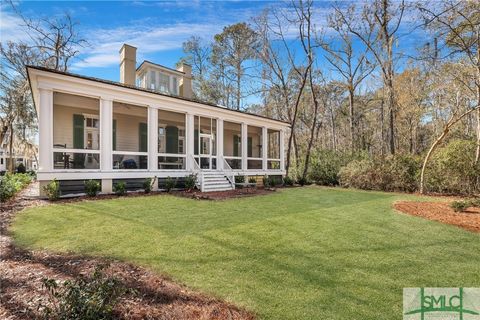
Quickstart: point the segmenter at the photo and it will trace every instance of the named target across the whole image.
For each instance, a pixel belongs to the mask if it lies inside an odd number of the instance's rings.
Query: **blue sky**
[[[248,21],[268,6],[285,6],[287,2],[273,1],[181,1],[24,1],[16,2],[17,7],[28,17],[34,18],[58,15],[68,11],[78,24],[78,30],[82,37],[90,41],[90,46],[82,49],[82,53],[77,60],[72,63],[70,71],[86,75],[117,81],[119,77],[119,58],[118,51],[124,42],[137,47],[137,63],[147,59],[168,66],[173,67],[182,55],[182,43],[192,35],[197,35],[210,41],[215,34],[221,32],[224,26],[238,22]],[[6,3],[2,2],[1,7],[0,28],[2,41],[11,40],[28,40],[28,36],[21,26],[21,22]],[[406,18],[400,50],[409,50],[418,44],[418,34],[409,34],[413,21]],[[317,26],[326,25],[326,17],[332,13],[331,5],[333,1],[316,1],[315,22]]]

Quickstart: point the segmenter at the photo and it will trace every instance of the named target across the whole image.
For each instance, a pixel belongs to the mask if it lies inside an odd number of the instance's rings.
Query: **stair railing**
[[[235,188],[235,178],[233,170],[224,157],[222,156],[224,170],[225,176],[231,185],[234,190]]]
[[[193,170],[197,177],[196,187],[197,186],[203,193],[204,188],[204,184],[203,173],[201,169],[194,156],[190,154],[190,158],[193,164]]]

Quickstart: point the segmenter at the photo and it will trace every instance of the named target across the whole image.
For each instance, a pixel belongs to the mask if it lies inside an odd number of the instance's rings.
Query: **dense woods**
[[[247,22],[229,26],[211,40],[194,36],[184,43],[184,60],[194,65],[196,97],[231,108],[254,112],[288,121],[292,129],[288,136],[287,170],[289,175],[303,183],[314,182],[321,184],[350,186],[369,189],[458,193],[474,193],[479,191],[480,123],[480,2],[472,1],[413,2],[378,0],[350,4],[332,3],[326,8],[308,0],[291,2],[287,8],[271,7]],[[317,18],[325,10],[330,13],[325,21]]]
[[[222,32],[204,40],[192,32],[192,37],[183,43],[183,60],[193,67],[195,98],[234,109],[257,113],[289,122],[292,130],[287,134],[286,161],[288,175],[299,182],[349,186],[369,189],[458,193],[477,193],[480,189],[480,4],[476,1],[459,1],[449,0],[440,2],[375,0],[351,3],[339,2],[317,3],[311,0],[297,0],[284,5],[274,5],[246,21],[224,27]],[[35,115],[29,93],[25,93],[26,81],[23,65],[28,63],[48,66],[66,71],[70,60],[76,56],[84,43],[69,16],[54,20],[49,19],[40,23],[24,19],[35,40],[33,46],[20,43],[3,43],[2,48],[2,101],[0,115],[0,135],[10,128],[22,136],[27,128],[35,132]]]

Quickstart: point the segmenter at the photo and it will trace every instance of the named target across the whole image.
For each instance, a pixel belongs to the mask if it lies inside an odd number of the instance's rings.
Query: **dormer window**
[[[150,74],[150,89],[155,90],[156,88],[156,73],[155,71],[151,71]]]
[[[159,89],[160,91],[165,93],[169,93],[169,76],[162,73],[160,73]]]
[[[177,77],[172,77],[172,94],[177,95],[178,95],[178,82]]]

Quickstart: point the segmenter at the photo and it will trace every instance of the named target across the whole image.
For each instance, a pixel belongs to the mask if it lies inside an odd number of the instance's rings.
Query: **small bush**
[[[167,177],[165,184],[165,188],[167,192],[169,192],[176,187],[177,181],[176,179],[169,177]]]
[[[126,183],[123,181],[122,181],[115,184],[114,183],[113,190],[116,195],[117,195],[121,196],[126,194]]]
[[[1,180],[0,181],[0,202],[4,202],[14,196],[17,191],[17,189],[15,183],[13,179],[9,178],[9,174],[8,174]]]
[[[264,188],[268,188],[271,187],[271,181],[268,175],[265,175],[262,180]]]
[[[469,201],[471,206],[474,207],[480,207],[480,198],[474,198]]]
[[[235,183],[244,183],[245,181],[245,176],[242,176],[238,175],[240,176],[235,176]]]
[[[55,179],[51,181],[47,184],[47,185],[43,187],[43,189],[49,200],[54,201],[59,199],[60,195],[60,186],[59,182]]]
[[[252,184],[256,184],[257,182],[256,177],[251,176],[251,177],[248,178],[248,183]]]
[[[146,178],[143,183],[143,188],[145,193],[150,193],[152,190],[153,185],[155,181],[155,178]]]
[[[22,174],[26,173],[26,168],[24,164],[22,163],[21,163],[17,166],[16,171],[18,173],[22,173]]]
[[[197,183],[197,175],[193,174],[191,174],[185,178],[185,189],[188,191],[192,191],[195,187]]]
[[[87,180],[89,181],[85,181],[84,186],[85,184],[85,193],[90,197],[95,197],[101,189],[101,186],[99,182],[95,180]]]
[[[90,277],[83,276],[78,279],[64,281],[60,286],[54,279],[43,279],[43,286],[47,292],[48,305],[41,303],[39,307],[43,313],[43,318],[48,319],[70,319],[75,320],[114,319],[113,308],[121,297],[129,291],[118,279],[104,275],[103,270],[104,266],[98,266]]]
[[[294,182],[293,179],[288,176],[284,176],[286,177],[283,177],[283,185],[286,186],[293,186]]]
[[[297,183],[301,186],[303,186],[311,184],[311,183],[308,178],[300,177],[297,181]]]
[[[450,205],[451,208],[456,212],[462,212],[466,210],[467,208],[471,206],[471,203],[468,201],[453,201]]]

